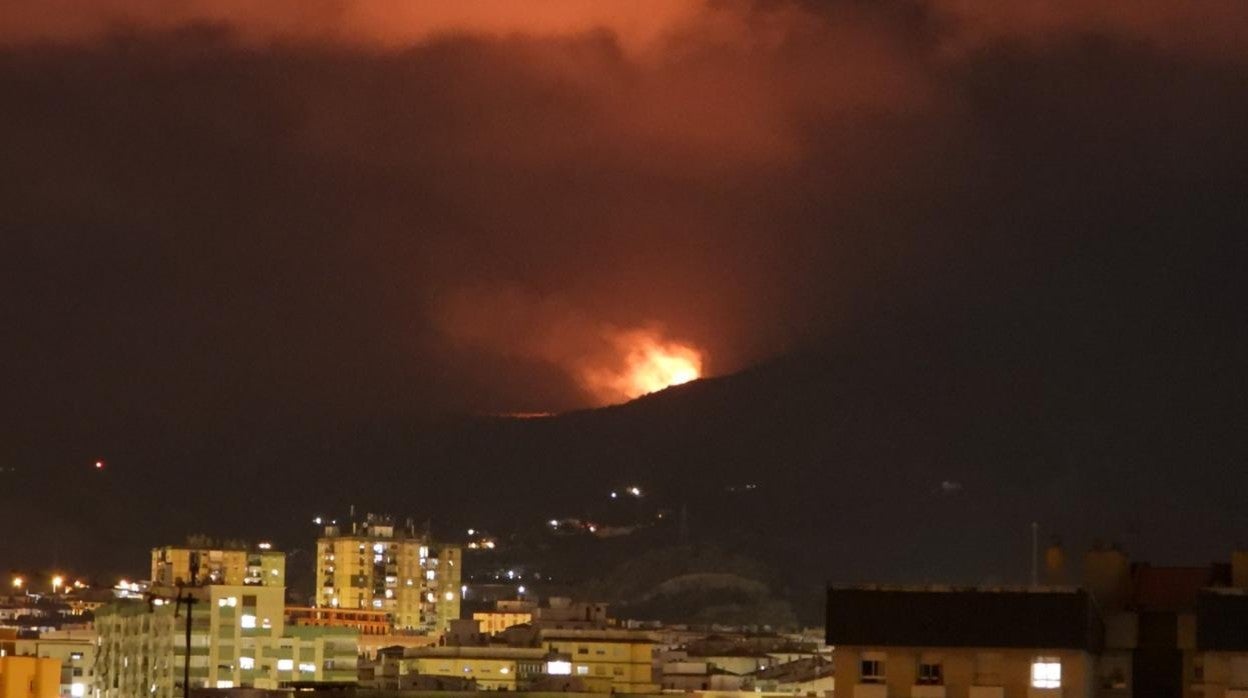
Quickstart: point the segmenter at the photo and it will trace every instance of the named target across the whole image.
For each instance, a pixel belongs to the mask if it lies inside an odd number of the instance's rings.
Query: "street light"
[[[12,580],[12,587],[15,589],[21,589],[24,584],[24,579],[20,576],[14,576]]]
[[[53,594],[57,593],[58,589],[64,585],[64,578],[60,575],[55,575],[51,581]]]

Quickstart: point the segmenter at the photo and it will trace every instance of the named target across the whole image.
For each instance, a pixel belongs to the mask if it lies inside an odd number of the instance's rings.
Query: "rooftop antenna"
[[[1031,586],[1038,586],[1038,536],[1039,526],[1038,522],[1033,521],[1031,524],[1032,542],[1031,573]]]
[[[682,503],[679,522],[679,543],[683,546],[688,546],[690,537],[689,524],[689,517],[688,508],[686,503]]]

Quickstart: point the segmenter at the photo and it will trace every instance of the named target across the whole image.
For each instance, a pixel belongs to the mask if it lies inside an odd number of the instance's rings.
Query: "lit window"
[[[277,662],[277,671],[292,671],[294,667],[294,663],[292,659],[279,659]]]
[[[434,580],[436,576],[436,572],[433,570],[426,570],[425,576],[427,580]]]
[[[454,593],[450,591],[446,591],[444,596],[445,600],[449,602],[454,600]]]
[[[571,675],[571,662],[556,660],[554,661],[548,661],[546,665],[546,673],[549,675]]]
[[[589,672],[589,667],[585,665],[578,665],[576,668],[578,675],[587,675]]]
[[[315,673],[316,669],[315,664],[310,662],[301,662],[299,665],[299,671],[307,673]]]
[[[216,683],[216,688],[233,688],[233,682],[229,680],[218,680]]]
[[[239,660],[239,668],[243,670],[250,670],[254,669],[255,662],[254,658],[250,657],[240,656],[238,662]]]
[[[429,553],[429,549],[425,546],[421,546],[418,552],[420,558],[427,558]]]
[[[85,689],[85,684],[79,683],[75,683],[71,685],[71,695],[75,698],[84,698],[86,692]]]
[[[1054,657],[1038,657],[1033,661],[1031,671],[1031,685],[1035,688],[1061,688],[1061,667],[1060,658]]]
[[[226,604],[230,607],[236,607],[238,602],[238,597],[231,596],[226,599]]]
[[[243,614],[240,619],[241,627],[245,629],[254,629],[256,626],[256,616],[249,614]]]

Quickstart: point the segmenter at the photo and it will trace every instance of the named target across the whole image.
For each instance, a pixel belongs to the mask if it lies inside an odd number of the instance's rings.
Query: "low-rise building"
[[[495,646],[443,646],[407,649],[396,656],[383,655],[376,681],[376,688],[394,690],[414,690],[429,684],[428,677],[443,677],[470,681],[476,690],[525,690],[535,680],[551,673],[562,675],[571,670],[570,656],[542,648]]]
[[[537,644],[551,651],[568,655],[571,659],[573,675],[583,680],[592,692],[649,693],[658,691],[658,684],[654,681],[652,656],[655,643],[654,636],[647,632],[612,629],[573,629],[543,628],[537,630]]]
[[[57,698],[59,694],[61,666],[59,659],[28,656],[15,656],[8,655],[0,657],[0,698]]]
[[[1103,635],[1102,621],[1088,592],[1073,588],[923,588],[835,587],[828,590],[827,643],[834,646],[834,679],[838,694],[851,698],[968,696],[972,698],[1039,697],[1090,698],[1096,695],[1096,661]]]
[[[95,664],[97,644],[97,636],[93,629],[64,629],[44,632],[36,638],[19,638],[15,644],[15,653],[19,655],[55,659],[60,662],[60,683],[59,694],[61,698],[82,698],[95,696]]]

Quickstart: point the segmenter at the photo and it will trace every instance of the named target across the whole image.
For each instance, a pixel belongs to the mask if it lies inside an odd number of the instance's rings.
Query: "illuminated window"
[[[233,688],[234,685],[232,681],[228,680],[218,680],[216,683],[216,688]]]
[[[256,626],[256,616],[249,614],[243,614],[240,619],[241,627],[245,629],[254,629]]]
[[[1061,688],[1061,667],[1060,658],[1054,657],[1038,657],[1033,661],[1031,669],[1031,686],[1035,688]]]
[[[71,695],[75,698],[84,698],[86,692],[85,688],[85,684],[79,683],[75,683],[71,685]]]
[[[294,663],[292,659],[279,659],[277,662],[277,671],[292,671],[294,667]]]
[[[585,665],[578,665],[576,668],[578,675],[587,675],[589,672],[589,667]]]
[[[553,661],[548,661],[546,665],[546,673],[549,675],[571,675],[571,663],[566,661],[555,660]]]
[[[238,661],[239,663],[239,668],[243,670],[250,670],[254,669],[255,663],[254,658],[250,657],[240,656]]]
[[[310,662],[301,662],[299,665],[299,671],[309,673],[315,673],[316,669],[315,664]]]
[[[436,572],[433,570],[426,570],[425,576],[427,580],[434,580],[436,576]]]

